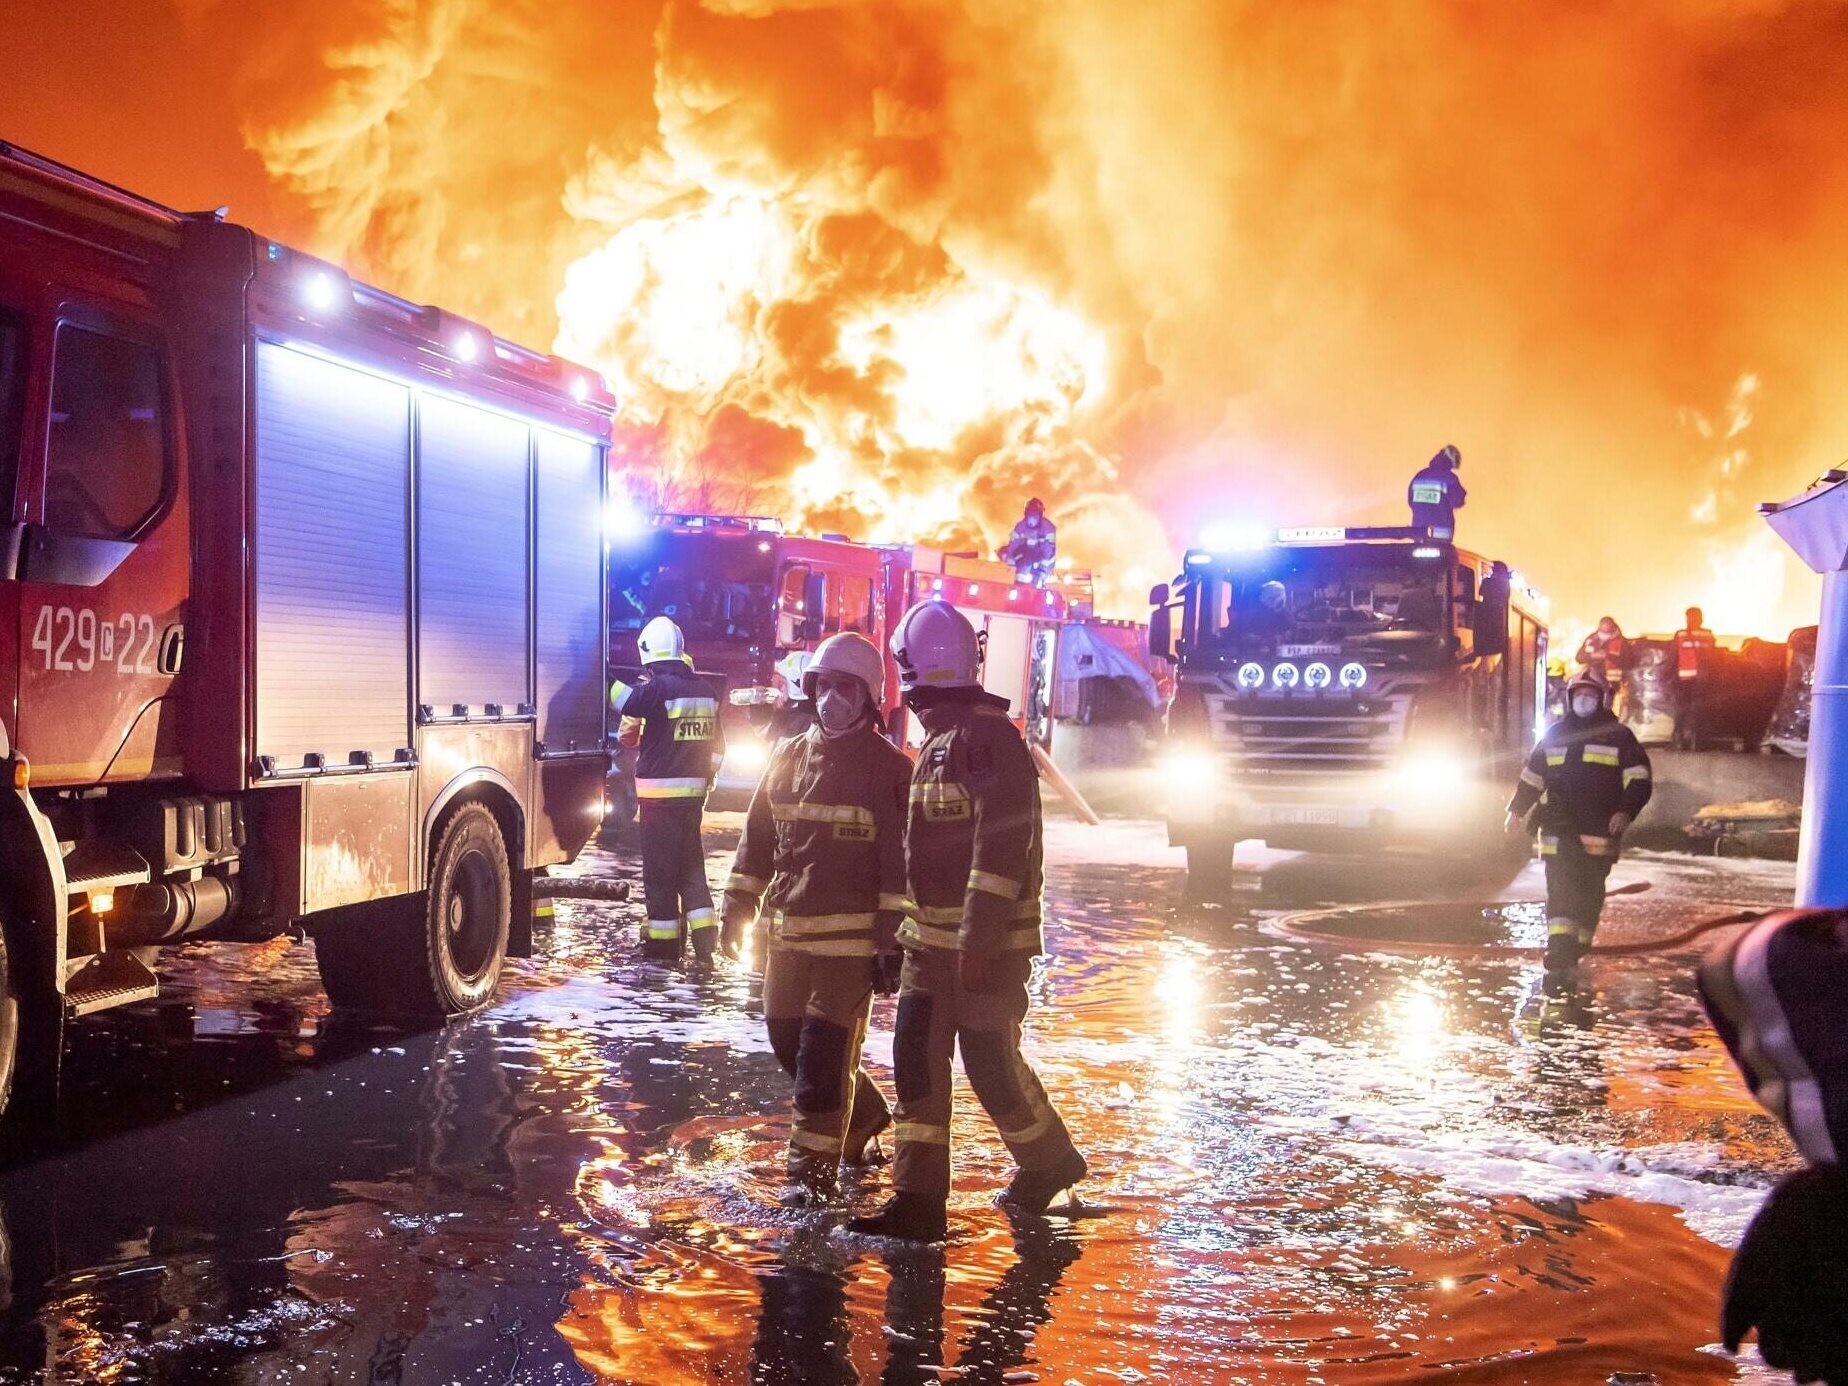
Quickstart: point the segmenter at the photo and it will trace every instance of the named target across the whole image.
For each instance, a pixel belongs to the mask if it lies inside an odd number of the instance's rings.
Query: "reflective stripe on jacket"
[[[916,911],[900,932],[901,942],[918,947],[1036,953],[1041,949],[1043,850],[1038,775],[1021,736],[1007,716],[1005,702],[982,692],[971,697],[940,699],[919,710],[927,736],[913,773],[907,834],[908,878]]]
[[[911,775],[910,759],[869,725],[839,738],[827,738],[818,726],[779,743],[752,798],[726,894],[766,911],[771,947],[830,956],[867,956],[891,948],[909,901],[905,893],[904,806]]]
[[[617,681],[611,688],[611,706],[621,717],[625,735],[632,735],[639,746],[636,771],[637,798],[648,800],[703,799],[723,757],[724,744],[717,695],[711,684],[677,661],[658,661],[648,666],[646,681],[634,686]]]
[[[1589,855],[1616,856],[1620,843],[1609,834],[1610,819],[1620,811],[1635,819],[1649,801],[1653,790],[1650,760],[1633,733],[1606,710],[1584,720],[1568,714],[1553,724],[1530,753],[1508,807],[1510,813],[1523,818],[1538,805],[1541,810],[1543,856],[1557,851],[1560,837],[1574,836]]]

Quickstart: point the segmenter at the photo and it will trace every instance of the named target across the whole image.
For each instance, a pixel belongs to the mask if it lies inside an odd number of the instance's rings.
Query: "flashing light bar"
[[[1282,528],[1276,531],[1276,542],[1283,544],[1313,544],[1343,542],[1349,538],[1347,527],[1339,526]]]

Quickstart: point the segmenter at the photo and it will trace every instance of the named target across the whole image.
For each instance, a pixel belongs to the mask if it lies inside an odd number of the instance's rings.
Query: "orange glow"
[[[1833,366],[1848,347],[1848,173],[1841,161],[1848,40],[1827,7],[1782,0],[1594,0],[1571,13],[1423,0],[1385,13],[1361,0],[1311,5],[925,0],[643,0],[579,8],[335,1],[277,25],[265,7],[182,0],[180,26],[99,31],[69,7],[31,0],[17,77],[0,108],[8,135],[190,207],[218,201],[375,281],[596,365],[621,391],[627,464],[667,500],[773,511],[801,527],[992,550],[1032,493],[1045,497],[1067,554],[1104,574],[1104,604],[1132,613],[1203,522],[1378,523],[1401,516],[1406,477],[1446,441],[1464,453],[1463,541],[1508,560],[1554,596],[1566,639],[1607,610],[1631,630],[1672,630],[1691,601],[1720,629],[1774,635],[1815,613],[1816,584],[1764,533],[1753,504],[1790,495],[1843,456],[1848,417]],[[103,104],[43,99],[59,88],[114,91],[153,118],[126,124]]]

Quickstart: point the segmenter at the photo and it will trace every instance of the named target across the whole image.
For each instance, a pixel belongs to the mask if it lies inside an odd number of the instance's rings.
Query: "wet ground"
[[[500,1005],[476,1019],[417,1035],[370,1029],[327,1014],[308,946],[193,946],[171,955],[163,998],[74,1027],[62,1130],[0,1169],[11,1278],[0,1328],[0,1382],[1056,1382],[1714,1382],[1779,1379],[1712,1348],[1725,1251],[1792,1152],[1746,1098],[1691,995],[1692,949],[1595,958],[1571,994],[1545,997],[1535,954],[1469,952],[1531,943],[1532,913],[1440,904],[1388,911],[1374,934],[1347,912],[1292,934],[1285,912],[1366,902],[1534,897],[1538,880],[1431,882],[1427,868],[1255,855],[1228,903],[1188,903],[1178,860],[1154,825],[1049,823],[1049,949],[1029,1026],[1028,1049],[1092,1163],[1085,1215],[1010,1223],[988,1201],[1010,1172],[998,1143],[960,1091],[951,1241],[930,1250],[875,1246],[775,1206],[789,1086],[769,1053],[748,972],[695,981],[631,962],[631,906],[564,902],[539,957],[517,965]],[[1789,895],[1790,867],[1636,856],[1613,879],[1653,887],[1613,901],[1608,939],[1634,942]],[[889,1089],[889,1000],[877,1011],[868,1064]],[[1391,951],[1377,939],[1445,942],[1448,952]],[[583,868],[628,874],[628,862],[598,852]],[[868,1204],[886,1192],[877,1173],[857,1193]],[[715,880],[729,839],[711,836]]]

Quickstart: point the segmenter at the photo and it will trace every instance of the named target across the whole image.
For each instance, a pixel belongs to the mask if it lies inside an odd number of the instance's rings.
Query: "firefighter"
[[[1015,524],[1008,541],[998,552],[999,559],[1015,567],[1016,581],[1039,587],[1046,586],[1054,570],[1057,546],[1055,526],[1046,519],[1044,502],[1036,496],[1027,503],[1022,519]]]
[[[610,703],[622,719],[619,741],[638,747],[636,778],[646,914],[643,955],[655,961],[675,962],[683,955],[683,930],[690,936],[696,964],[709,967],[716,950],[718,922],[705,867],[701,829],[706,798],[724,755],[716,690],[693,672],[680,628],[668,617],[656,616],[643,627],[637,645],[647,678],[636,687],[615,680]]]
[[[814,656],[808,651],[793,651],[776,665],[776,673],[784,696],[771,713],[768,721],[767,738],[773,746],[785,738],[801,735],[817,724],[816,706],[807,689],[806,672]]]
[[[1585,637],[1577,653],[1577,662],[1600,676],[1606,685],[1614,688],[1620,681],[1622,672],[1626,667],[1626,643],[1624,635],[1614,618],[1607,615],[1601,619],[1594,631]]]
[[[893,1197],[878,1214],[851,1221],[852,1231],[924,1242],[944,1237],[950,1180],[951,1056],[960,1045],[965,1075],[1019,1168],[997,1203],[1013,1212],[1036,1215],[1086,1174],[1085,1163],[1019,1047],[1033,959],[1041,950],[1042,841],[1037,775],[1023,739],[1008,718],[1006,702],[980,689],[978,640],[968,620],[949,603],[936,599],[916,603],[902,618],[891,641],[908,704],[927,734],[912,778],[906,843],[912,916],[901,926],[902,970],[894,1038],[895,1083],[898,1096]]]
[[[1466,503],[1466,491],[1457,475],[1461,460],[1458,448],[1453,444],[1448,444],[1432,457],[1429,463],[1414,475],[1407,491],[1413,527],[1427,530],[1433,538],[1448,541],[1455,535],[1455,512]]]
[[[1613,712],[1622,720],[1622,698],[1625,690],[1624,677],[1628,667],[1628,651],[1626,637],[1613,617],[1607,615],[1601,619],[1594,631],[1587,635],[1577,651],[1577,663],[1599,676],[1611,691]]]
[[[1686,625],[1675,633],[1677,685],[1674,744],[1677,749],[1698,750],[1699,719],[1716,643],[1713,633],[1704,626],[1704,615],[1700,607],[1689,607],[1685,614]]]
[[[840,1164],[860,1165],[870,1142],[892,1122],[887,1102],[858,1063],[874,991],[896,991],[896,973],[880,974],[880,959],[891,954],[905,907],[904,815],[911,773],[910,759],[881,735],[885,659],[871,640],[846,632],[823,642],[802,678],[817,715],[817,725],[779,743],[753,797],[725,895],[723,946],[728,956],[738,957],[747,927],[762,907],[767,926],[762,1003],[774,1053],[796,1084],[784,1203],[802,1207],[834,1194]]]
[[[1622,836],[1652,796],[1650,760],[1633,734],[1606,707],[1606,685],[1594,674],[1583,670],[1567,686],[1567,712],[1550,726],[1530,755],[1507,809],[1507,827],[1526,829],[1537,810],[1547,882],[1548,938],[1545,967],[1552,976],[1568,974],[1590,948],[1603,907],[1606,881],[1620,851]]]

